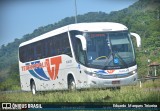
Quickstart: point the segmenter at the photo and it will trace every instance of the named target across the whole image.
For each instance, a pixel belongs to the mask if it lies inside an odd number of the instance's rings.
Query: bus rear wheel
[[[36,89],[35,82],[33,80],[31,83],[31,90],[33,95],[37,94],[36,93]]]

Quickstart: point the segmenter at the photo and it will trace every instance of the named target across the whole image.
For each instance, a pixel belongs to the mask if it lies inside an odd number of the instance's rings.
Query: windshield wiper
[[[127,64],[118,53],[119,52],[112,53],[115,55],[117,55],[117,56],[121,61],[121,62],[124,66],[128,68],[128,65]]]
[[[112,61],[114,62],[114,59],[116,55],[120,60],[122,64],[123,65],[128,68],[128,65],[127,64],[118,53],[117,51],[116,53],[114,53],[110,54],[109,59],[112,55]],[[105,64],[103,68],[104,69],[109,69],[107,68],[111,69],[109,68],[113,69],[114,68],[115,69],[116,67],[116,69],[121,67],[119,66],[109,66],[106,64]],[[107,63],[109,62],[105,62]],[[113,64],[114,64],[115,63],[113,63]]]

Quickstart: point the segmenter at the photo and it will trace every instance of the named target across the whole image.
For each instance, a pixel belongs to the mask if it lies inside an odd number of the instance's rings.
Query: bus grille
[[[98,75],[99,78],[106,79],[111,79],[118,78],[122,78],[127,77],[132,75],[128,73],[124,73],[126,74],[118,74],[106,75]]]

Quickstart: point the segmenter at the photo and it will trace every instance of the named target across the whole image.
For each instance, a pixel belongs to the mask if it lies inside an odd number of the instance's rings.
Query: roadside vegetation
[[[73,92],[65,91],[57,91],[41,92],[37,93],[39,94],[34,95],[33,96],[31,92],[7,93],[1,93],[0,96],[0,102],[160,102],[160,88],[159,83],[160,85],[160,79],[158,79],[154,81],[150,80],[143,83],[142,82],[142,86],[140,89],[139,83],[135,86],[122,86],[120,90],[102,89],[96,89],[78,90]]]

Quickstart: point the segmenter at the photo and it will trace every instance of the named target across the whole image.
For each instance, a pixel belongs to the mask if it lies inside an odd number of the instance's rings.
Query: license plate
[[[120,83],[119,79],[118,81],[112,81],[112,84],[120,84]]]

